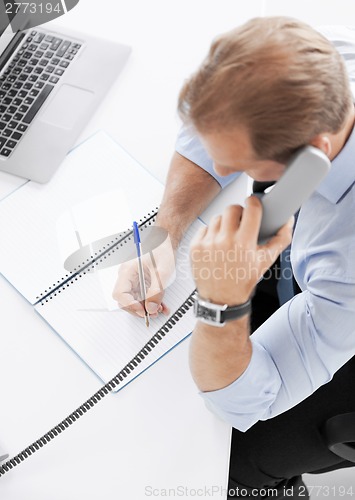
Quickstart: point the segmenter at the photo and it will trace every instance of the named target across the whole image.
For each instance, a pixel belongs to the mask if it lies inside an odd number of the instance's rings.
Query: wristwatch
[[[216,304],[203,299],[197,294],[194,295],[194,314],[196,318],[205,323],[213,326],[222,327],[228,322],[237,319],[250,313],[251,311],[251,302],[250,300],[238,305],[232,306]]]

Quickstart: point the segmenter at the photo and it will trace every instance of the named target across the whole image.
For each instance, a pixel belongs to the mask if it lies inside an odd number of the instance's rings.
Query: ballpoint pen
[[[146,289],[144,277],[142,261],[141,256],[141,244],[138,225],[134,220],[133,225],[133,230],[134,242],[136,246],[137,251],[138,263],[139,281],[140,283],[141,299],[144,305],[145,301],[146,297]],[[145,315],[145,322],[147,327],[149,327],[149,313],[144,306]]]

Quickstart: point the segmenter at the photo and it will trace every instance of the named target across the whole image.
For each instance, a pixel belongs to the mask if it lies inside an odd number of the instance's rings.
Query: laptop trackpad
[[[57,93],[40,116],[40,120],[60,128],[68,129],[72,129],[76,123],[87,109],[95,93],[83,89],[66,84],[63,84]]]

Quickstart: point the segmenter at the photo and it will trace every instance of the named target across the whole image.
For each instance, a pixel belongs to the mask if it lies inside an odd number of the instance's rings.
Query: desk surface
[[[134,500],[164,496],[163,488],[172,489],[179,498],[190,498],[195,490],[215,487],[213,498],[224,498],[222,490],[226,486],[230,428],[206,411],[191,380],[187,364],[188,341],[186,341],[118,394],[109,396],[63,434],[0,480],[0,496],[5,500],[78,500],[130,498]],[[335,13],[333,2],[312,3],[312,10],[306,0],[295,3],[286,3],[279,0],[253,0],[244,5],[234,0],[171,0],[132,0],[128,2],[83,0],[73,10],[54,23],[130,44],[133,50],[128,64],[101,106],[78,139],[79,143],[101,128],[107,132],[160,180],[164,182],[179,125],[176,113],[177,96],[184,79],[195,69],[207,51],[211,40],[215,35],[262,13],[295,15],[313,23],[347,23],[351,1],[338,0]],[[0,374],[1,382],[0,444],[14,455],[56,424],[100,387],[98,379],[68,348],[14,288],[0,276]],[[246,185],[242,178],[238,186],[231,187],[206,214],[206,219],[229,201],[236,202]],[[0,172],[0,200],[22,184],[23,180]]]
[[[138,500],[151,496],[164,495],[163,489],[186,489],[184,497],[188,498],[194,490],[215,487],[213,498],[224,498],[223,490],[227,483],[230,428],[206,410],[191,379],[188,367],[188,339],[118,394],[110,395],[64,433],[1,479],[0,484],[0,497],[9,500],[59,500],[132,498]],[[82,0],[76,8],[55,23],[127,43],[133,47],[132,55],[119,79],[78,140],[78,144],[100,128],[105,130],[160,180],[164,182],[179,125],[175,109],[178,91],[185,77],[189,75],[205,54],[214,35],[233,26],[232,13],[236,12],[234,0],[223,0],[220,5],[224,7],[218,15],[214,15],[214,2],[199,1],[192,7],[191,2],[135,1],[123,3],[121,9],[114,0],[104,2],[106,12],[97,11],[97,1]],[[0,275],[0,376],[2,381],[0,423],[0,445],[13,456],[63,419],[100,387],[101,383],[10,284]],[[27,181],[0,173],[0,200]],[[200,11],[207,6],[208,18],[215,20],[200,28]],[[229,193],[235,201],[245,187],[245,179]],[[255,6],[244,13],[240,21],[259,13]],[[220,201],[206,213],[206,219],[224,203]],[[182,27],[188,9],[190,18]]]

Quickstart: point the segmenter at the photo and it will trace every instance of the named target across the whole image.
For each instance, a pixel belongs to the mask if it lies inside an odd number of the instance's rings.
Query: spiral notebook
[[[163,185],[157,180],[104,132],[99,132],[70,153],[50,183],[45,185],[28,182],[0,203],[0,231],[3,239],[0,248],[0,271],[34,307],[36,311],[60,336],[77,355],[106,383],[125,367],[126,375],[121,387],[137,376],[189,335],[194,325],[191,309],[194,286],[189,268],[188,246],[201,222],[195,221],[186,234],[177,255],[175,275],[165,292],[165,300],[171,311],[170,317],[162,316],[151,320],[150,329],[146,327],[143,319],[136,318],[119,309],[111,297],[118,270],[117,257],[130,246],[134,249],[131,228],[132,220],[138,220],[142,234],[151,228],[163,193]],[[72,268],[68,268],[68,256],[81,255]],[[108,266],[106,259],[112,259]]]

